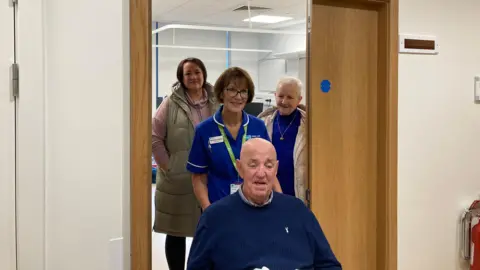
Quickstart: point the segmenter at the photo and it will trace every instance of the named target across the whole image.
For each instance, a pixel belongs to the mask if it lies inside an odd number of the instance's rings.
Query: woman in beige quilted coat
[[[155,220],[153,228],[155,232],[166,234],[165,251],[168,264],[170,270],[183,270],[185,266],[186,246],[186,237],[193,237],[200,215],[200,208],[193,191],[191,175],[186,169],[186,163],[193,139],[195,126],[202,121],[210,116],[217,110],[218,106],[213,94],[213,86],[207,82],[207,71],[202,61],[196,58],[187,58],[180,62],[177,71],[177,81],[172,86],[172,94],[162,102],[152,120],[152,152],[158,167],[156,182],[155,203]]]

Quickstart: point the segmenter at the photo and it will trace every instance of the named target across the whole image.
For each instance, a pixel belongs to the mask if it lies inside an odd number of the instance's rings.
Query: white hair
[[[302,92],[303,84],[300,79],[297,78],[292,76],[284,76],[278,81],[276,90],[277,90],[283,85],[292,85],[296,86],[298,96],[300,97],[302,96]]]

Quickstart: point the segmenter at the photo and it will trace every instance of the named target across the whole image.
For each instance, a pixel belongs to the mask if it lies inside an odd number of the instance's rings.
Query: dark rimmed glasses
[[[238,94],[243,99],[247,99],[249,95],[249,94],[247,89],[239,90],[238,90],[234,88],[226,88],[225,90],[228,96],[232,98],[236,97]]]

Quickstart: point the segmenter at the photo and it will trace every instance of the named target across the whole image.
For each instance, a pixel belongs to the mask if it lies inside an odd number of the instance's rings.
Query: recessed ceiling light
[[[293,19],[292,17],[273,16],[269,15],[257,15],[259,16],[255,16],[250,19],[249,18],[242,20],[245,22],[252,21],[250,22],[265,23],[276,23]]]

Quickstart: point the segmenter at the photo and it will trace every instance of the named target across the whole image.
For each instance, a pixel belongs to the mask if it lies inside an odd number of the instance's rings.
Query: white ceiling
[[[250,22],[243,22],[244,19],[248,18],[248,11],[232,11],[241,6],[247,5],[247,0],[152,0],[152,20],[156,22],[165,23],[199,24],[204,25],[216,25],[238,27],[248,27]],[[305,23],[307,0],[250,0],[250,6],[271,8],[271,10],[251,11],[251,17],[261,14],[293,17],[294,19],[282,23],[272,24],[251,23],[253,28],[281,28],[301,23]]]

